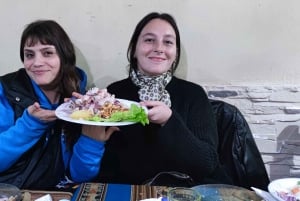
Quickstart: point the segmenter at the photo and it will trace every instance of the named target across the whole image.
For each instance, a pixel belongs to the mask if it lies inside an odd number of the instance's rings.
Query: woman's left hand
[[[119,131],[119,128],[117,127],[110,127],[109,126],[107,130],[106,128],[108,127],[102,126],[87,125],[83,125],[82,128],[82,133],[87,136],[98,141],[102,141],[103,142],[107,141],[113,133],[113,132],[118,131]]]
[[[150,122],[158,124],[163,125],[168,121],[172,114],[172,110],[164,103],[160,101],[144,101],[140,103],[143,107],[144,106],[148,108],[148,117]]]
[[[77,92],[73,92],[72,95],[72,97],[70,98],[66,98],[65,97],[64,102],[68,102],[69,100],[73,98],[78,99],[83,97],[83,95]]]

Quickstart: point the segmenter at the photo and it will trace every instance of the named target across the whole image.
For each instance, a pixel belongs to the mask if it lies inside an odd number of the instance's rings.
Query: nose
[[[154,50],[154,52],[158,54],[162,54],[164,52],[161,50]]]
[[[33,62],[33,66],[38,67],[42,66],[44,62],[44,59],[42,55],[38,54],[37,53],[34,57]]]
[[[162,54],[164,51],[163,43],[159,42],[156,42],[154,49],[154,52],[158,54]]]

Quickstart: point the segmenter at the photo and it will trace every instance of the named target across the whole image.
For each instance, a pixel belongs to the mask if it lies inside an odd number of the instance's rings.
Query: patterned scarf
[[[167,90],[165,90],[166,85],[170,82],[172,78],[172,74],[169,71],[158,76],[148,76],[143,74],[139,71],[135,72],[134,70],[131,70],[129,75],[134,84],[140,88],[138,92],[140,100],[144,101],[148,100],[155,101],[160,101],[164,102],[167,106],[171,107],[171,103],[170,96]]]

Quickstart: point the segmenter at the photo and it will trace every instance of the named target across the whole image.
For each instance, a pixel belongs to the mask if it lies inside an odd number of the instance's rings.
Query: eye
[[[165,44],[169,45],[173,45],[174,43],[174,41],[170,40],[165,40]]]
[[[34,54],[30,52],[24,52],[24,56],[26,59],[30,59],[34,57]]]
[[[52,51],[47,50],[49,51],[44,51],[43,54],[45,57],[49,57],[53,55],[55,53]]]
[[[145,41],[147,43],[153,43],[154,41],[154,39],[152,38],[145,38],[144,42]]]

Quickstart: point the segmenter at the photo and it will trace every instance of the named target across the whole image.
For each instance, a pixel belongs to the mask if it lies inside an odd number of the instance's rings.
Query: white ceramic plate
[[[69,122],[75,123],[88,125],[105,126],[122,126],[129,125],[137,123],[137,122],[126,121],[114,122],[101,122],[91,121],[80,119],[79,120],[73,119],[70,116],[73,111],[72,110],[69,106],[70,103],[67,102],[62,104],[56,109],[55,113],[58,118]],[[129,108],[131,104],[134,104],[139,105],[139,103],[132,101],[121,99],[116,99],[118,100],[123,104]],[[147,110],[144,106],[143,108],[147,114]]]
[[[278,192],[289,192],[291,188],[295,187],[300,180],[300,178],[284,178],[282,179],[278,179],[271,182],[268,186],[268,190],[276,199],[280,201],[284,201],[289,200],[283,198],[278,195]]]

